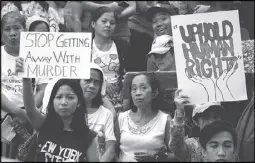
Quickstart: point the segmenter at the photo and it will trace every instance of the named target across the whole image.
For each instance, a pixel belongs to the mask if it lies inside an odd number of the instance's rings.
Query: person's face
[[[19,47],[20,43],[20,32],[24,31],[25,30],[21,23],[14,18],[7,18],[7,19],[3,26],[2,32],[3,36],[3,41],[4,39],[5,44],[11,47]]]
[[[235,151],[233,139],[232,135],[228,132],[227,131],[223,131],[216,134],[210,139],[206,145],[206,149],[203,151],[205,159],[210,162],[232,162],[235,154]]]
[[[159,12],[155,14],[152,20],[152,26],[154,34],[156,34],[156,36],[167,35],[172,35],[171,19],[170,14],[162,12]]]
[[[136,107],[141,108],[145,107],[152,104],[151,103],[153,98],[153,94],[151,86],[146,76],[142,75],[137,75],[139,76],[134,77],[132,82],[131,91],[131,95],[133,102]]]
[[[94,28],[95,32],[95,34],[100,35],[102,37],[107,37],[105,38],[111,37],[115,29],[116,25],[114,14],[113,12],[107,12],[103,14],[102,14],[100,18],[97,18],[99,19],[95,22],[92,22],[92,27]]]
[[[55,96],[53,101],[54,107],[55,110],[57,114],[61,117],[65,117],[73,115],[74,111],[75,112],[78,105],[78,98],[76,94],[74,92],[70,86],[66,85],[61,85],[63,86],[60,86]]]
[[[205,126],[213,122],[221,119],[221,116],[219,114],[212,112],[207,112],[209,113],[205,113],[199,117],[198,118],[198,123],[200,130]]]
[[[45,22],[41,22],[39,23],[35,26],[34,31],[39,32],[49,32],[49,30],[47,24]]]
[[[166,52],[168,53],[162,54],[154,54],[155,59],[157,67],[158,67],[160,71],[168,71],[173,70],[170,68],[175,66],[174,63],[174,61],[175,63],[174,58],[170,51]]]
[[[80,80],[80,84],[83,90],[84,96],[85,99],[87,100],[91,100],[95,98],[99,92],[100,87],[102,82],[101,76],[99,71],[92,69],[91,68],[90,75],[90,79],[82,80]]]

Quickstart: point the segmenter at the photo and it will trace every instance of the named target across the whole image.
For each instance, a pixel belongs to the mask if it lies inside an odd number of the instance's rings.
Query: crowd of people
[[[2,161],[69,162],[98,162],[142,162],[147,161],[172,162],[206,162],[227,161],[231,162],[246,161],[254,162],[254,25],[254,20],[244,20],[244,6],[254,7],[254,2],[226,1],[82,1],[1,1],[1,117],[1,131]],[[213,102],[201,104],[192,104],[189,97],[182,90],[177,88],[171,95],[173,105],[161,108],[160,83],[155,77],[155,73],[169,71],[176,74],[175,54],[172,35],[171,16],[233,10],[239,10],[246,82],[248,99],[243,101],[225,102]],[[23,78],[17,74],[24,71],[24,59],[20,57],[20,36],[23,31],[36,32],[92,32],[92,40],[91,63],[87,65],[90,69],[90,79]],[[125,98],[123,91],[125,77],[128,72],[140,72],[132,76],[130,87],[126,89],[130,94],[130,98]],[[255,12],[253,7],[250,12]]]

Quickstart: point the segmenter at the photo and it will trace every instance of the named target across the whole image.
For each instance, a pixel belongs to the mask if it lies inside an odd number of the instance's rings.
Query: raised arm
[[[101,7],[102,7],[106,6],[111,8],[115,11],[120,11],[121,9],[121,7],[119,7],[117,2],[113,2],[108,4],[100,4],[95,2],[89,1],[83,1],[81,2],[82,4],[83,11],[90,12],[92,12]]]
[[[126,19],[133,15],[134,13],[135,15],[136,9],[136,1],[127,1],[129,5],[129,6],[122,11],[118,16],[118,19]]]
[[[176,109],[174,117],[170,125],[170,136],[169,147],[172,152],[182,161],[188,160],[187,159],[190,154],[190,152],[188,146],[185,141],[185,116],[184,105],[188,103],[188,97],[183,95],[181,95],[181,90],[177,90],[175,94],[175,99]]]
[[[36,87],[35,99],[35,103],[38,108],[40,108],[42,104],[42,101],[44,96],[45,88],[47,84],[48,83],[41,83],[43,84],[38,84],[37,89]]]
[[[68,18],[68,17],[70,18],[65,20],[67,21],[67,27],[72,29],[75,32],[82,32],[82,25],[81,20],[83,12],[82,12],[83,10],[80,2],[73,1],[75,2],[70,1],[66,3],[65,10],[67,10],[67,13],[70,9],[72,14],[71,16],[67,16],[65,17]]]
[[[42,126],[44,122],[46,117],[42,114],[40,113],[39,109],[36,108],[34,96],[32,88],[32,83],[31,79],[27,78],[23,78],[23,96],[24,104],[26,111],[27,114],[29,118],[29,120],[34,129],[38,129]]]
[[[24,121],[29,121],[29,119],[25,111],[25,110],[22,109],[18,107],[14,104],[6,97],[4,93],[1,92],[1,109],[6,112],[9,113],[11,113],[20,118]]]

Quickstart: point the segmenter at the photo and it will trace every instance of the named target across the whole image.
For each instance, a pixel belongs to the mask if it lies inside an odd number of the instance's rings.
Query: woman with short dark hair
[[[142,73],[134,76],[130,87],[131,95],[130,110],[120,113],[117,120],[115,134],[117,139],[118,145],[120,151],[118,161],[156,161],[169,160],[174,158],[174,156],[168,153],[168,143],[170,138],[169,133],[169,123],[171,119],[170,115],[166,114],[159,110],[159,100],[158,96],[159,92],[159,84],[155,77],[153,73]],[[163,151],[163,155],[158,153],[160,153]]]

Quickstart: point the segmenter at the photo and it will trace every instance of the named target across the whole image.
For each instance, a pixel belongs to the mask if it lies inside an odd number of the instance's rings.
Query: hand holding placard
[[[16,73],[23,72],[24,72],[24,59],[20,57],[16,59]]]

